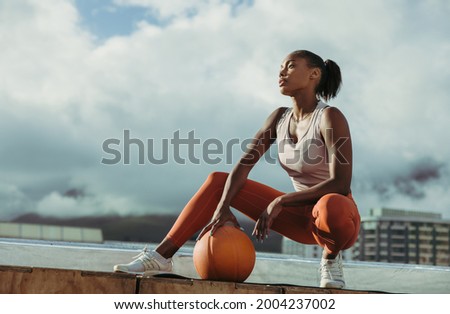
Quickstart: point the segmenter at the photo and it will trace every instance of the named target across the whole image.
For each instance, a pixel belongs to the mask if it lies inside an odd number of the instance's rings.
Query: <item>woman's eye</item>
[[[294,68],[294,65],[289,65],[288,67],[289,69]]]

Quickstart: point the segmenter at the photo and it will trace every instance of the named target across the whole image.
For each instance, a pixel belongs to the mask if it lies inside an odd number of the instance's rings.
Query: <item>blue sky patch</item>
[[[131,5],[127,6],[115,4],[113,0],[75,0],[75,4],[81,16],[81,25],[100,40],[104,40],[110,37],[117,36],[126,36],[132,33],[136,28],[137,22],[144,21],[151,24],[163,27],[167,25],[172,21],[173,17],[161,17],[157,9],[136,5]],[[231,6],[231,15],[235,17],[243,6],[251,7],[253,4],[253,0],[222,0]],[[186,9],[185,17],[192,18],[199,14],[196,7]]]
[[[134,6],[117,6],[112,1],[98,0],[76,0],[75,2],[78,10],[81,16],[81,22],[83,27],[85,27],[100,40],[103,40],[113,36],[125,36],[130,34],[135,30],[137,22],[144,20],[152,24],[160,24],[156,17],[152,17],[151,11],[146,8]]]

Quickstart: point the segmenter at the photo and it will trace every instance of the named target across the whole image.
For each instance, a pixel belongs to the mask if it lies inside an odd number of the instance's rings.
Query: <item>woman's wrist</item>
[[[288,201],[287,194],[283,194],[285,195],[282,195],[278,197],[277,198],[278,205],[279,204],[282,206],[286,206],[286,204]]]
[[[229,207],[230,205],[230,201],[228,201],[226,197],[224,197],[219,201],[218,206],[219,207]]]
[[[228,202],[224,202],[220,201],[218,205],[216,210],[221,212],[226,211],[230,211],[230,206]]]

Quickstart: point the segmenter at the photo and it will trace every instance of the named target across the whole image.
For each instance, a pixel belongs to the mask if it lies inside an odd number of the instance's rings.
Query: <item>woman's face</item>
[[[308,67],[306,59],[296,57],[290,54],[283,60],[279,74],[279,85],[281,94],[288,96],[294,96],[298,92],[313,87],[314,80],[315,76],[313,72],[316,69]]]

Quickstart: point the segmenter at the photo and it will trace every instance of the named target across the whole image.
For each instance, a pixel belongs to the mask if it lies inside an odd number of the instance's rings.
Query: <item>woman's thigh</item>
[[[312,211],[313,205],[307,205],[296,207],[285,207],[275,220],[270,229],[292,240],[306,244],[317,244],[312,232],[313,228],[313,222]],[[255,221],[259,218],[262,213],[275,198],[285,194],[285,193],[263,184],[249,179],[231,202],[231,206],[241,212]]]

